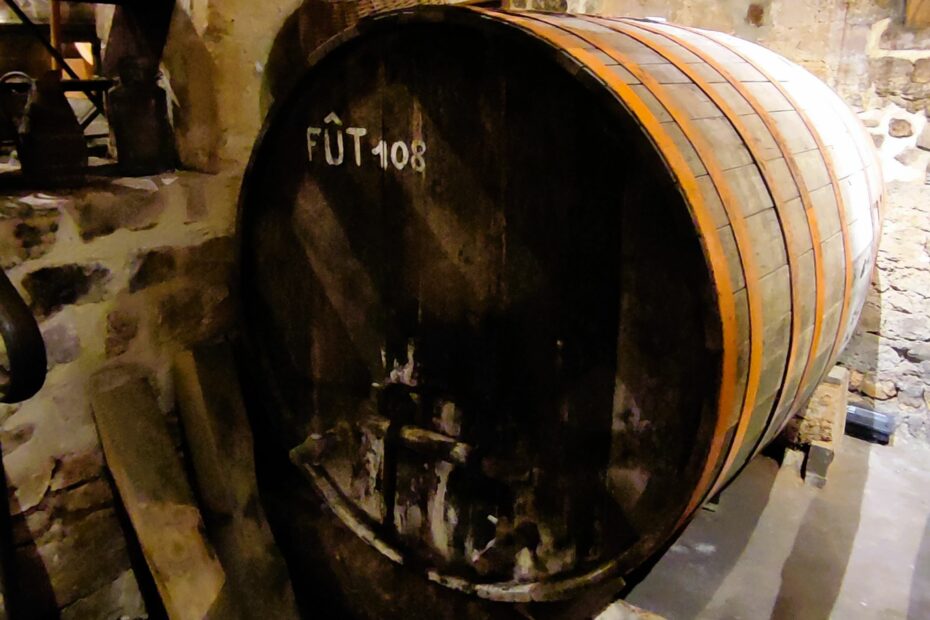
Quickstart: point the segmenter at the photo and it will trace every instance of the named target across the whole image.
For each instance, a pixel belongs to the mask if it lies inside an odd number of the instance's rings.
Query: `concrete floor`
[[[772,458],[758,457],[723,495],[717,512],[702,511],[676,544],[626,600],[631,603],[674,620],[699,619],[756,620],[885,619],[930,620],[930,448],[920,445],[878,446],[844,436],[824,490],[805,485],[787,462],[781,469]]]

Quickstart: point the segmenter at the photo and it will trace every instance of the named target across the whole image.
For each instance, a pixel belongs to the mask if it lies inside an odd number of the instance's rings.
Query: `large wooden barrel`
[[[385,557],[450,587],[502,602],[569,598],[590,585],[625,576],[664,549],[708,497],[721,489],[806,401],[853,332],[868,288],[879,234],[883,186],[870,138],[836,94],[806,71],[761,47],[723,34],[652,21],[431,6],[379,15],[331,40],[313,55],[310,69],[298,86],[270,115],[243,185],[240,225],[243,307],[250,380],[266,404],[256,418],[301,470],[337,520]]]

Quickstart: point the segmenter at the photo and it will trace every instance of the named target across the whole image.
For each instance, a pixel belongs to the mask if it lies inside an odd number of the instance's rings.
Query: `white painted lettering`
[[[318,144],[314,137],[321,135],[321,128],[315,127],[307,127],[307,139],[308,155],[309,161],[313,162],[313,147],[317,146]]]
[[[353,138],[354,154],[357,167],[361,167],[361,138],[367,135],[367,128],[348,127],[345,132]]]
[[[391,160],[396,169],[401,170],[405,167],[409,161],[409,151],[407,145],[403,142],[395,142],[391,148]]]

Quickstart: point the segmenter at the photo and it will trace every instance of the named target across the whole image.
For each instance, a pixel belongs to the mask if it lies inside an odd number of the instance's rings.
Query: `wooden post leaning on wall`
[[[930,27],[930,0],[907,0],[906,9],[906,23],[908,27],[915,28],[925,28]]]
[[[61,27],[61,7],[60,0],[51,0],[50,7],[50,41],[51,45],[60,55],[62,50]],[[52,56],[51,65],[52,70],[60,71],[62,68],[56,56]]]
[[[143,371],[132,367],[116,367],[99,372],[92,379],[91,404],[107,465],[129,517],[164,606],[169,620],[240,619],[232,588],[211,544],[204,535],[204,526],[194,493],[188,484],[184,468],[154,392]]]
[[[286,564],[277,547],[260,503],[254,460],[252,436],[230,347],[226,344],[197,346],[193,351],[181,353],[175,358],[174,378],[181,422],[191,459],[195,481],[208,532],[233,589],[244,594],[239,601],[244,617],[296,620],[299,616]]]

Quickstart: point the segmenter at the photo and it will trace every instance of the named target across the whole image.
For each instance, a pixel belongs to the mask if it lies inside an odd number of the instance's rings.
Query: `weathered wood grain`
[[[226,575],[212,546],[204,535],[204,525],[192,491],[187,482],[182,464],[151,386],[145,378],[130,368],[109,369],[94,377],[91,390],[91,403],[106,461],[134,529],[168,615],[173,620],[200,620],[204,618],[238,618],[235,607],[231,605]]]
[[[252,437],[229,347],[225,345],[207,345],[179,354],[175,359],[173,375],[180,416],[209,535],[227,575],[234,586],[245,618],[297,619],[298,615],[286,565],[277,548],[260,502],[255,474]]]

